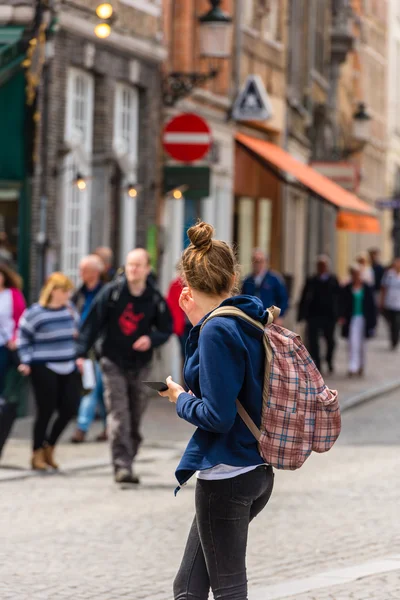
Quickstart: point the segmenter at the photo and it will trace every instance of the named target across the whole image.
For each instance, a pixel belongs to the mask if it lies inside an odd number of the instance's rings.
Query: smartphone
[[[144,381],[143,381],[142,383],[143,383],[152,389],[159,392],[164,392],[168,390],[168,387],[165,382]]]

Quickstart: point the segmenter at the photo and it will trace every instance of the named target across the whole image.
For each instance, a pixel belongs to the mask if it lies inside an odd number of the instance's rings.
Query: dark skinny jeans
[[[66,375],[60,375],[52,371],[42,364],[32,365],[32,371],[31,375],[36,405],[36,416],[34,424],[33,441],[33,450],[38,450],[47,444],[51,446],[55,445],[58,439],[70,421],[76,414],[79,404],[80,396],[80,379],[79,375],[76,371]],[[48,431],[50,421],[55,413],[57,413],[50,430]]]
[[[197,480],[195,498],[196,514],[189,535],[181,566],[174,582],[174,600],[208,600],[210,588],[217,600],[247,600],[246,550],[249,524],[265,507],[272,493],[274,477],[272,467],[263,465],[254,470],[230,479],[216,480]]]

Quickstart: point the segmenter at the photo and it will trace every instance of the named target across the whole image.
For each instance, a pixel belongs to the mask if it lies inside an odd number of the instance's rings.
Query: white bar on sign
[[[209,134],[195,133],[175,133],[167,132],[164,136],[164,143],[171,144],[179,144],[179,143],[191,145],[204,144],[209,144],[211,141],[211,137]]]

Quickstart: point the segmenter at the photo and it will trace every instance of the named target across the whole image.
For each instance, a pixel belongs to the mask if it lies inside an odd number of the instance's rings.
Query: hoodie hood
[[[221,303],[220,307],[227,306],[233,306],[241,310],[246,314],[253,319],[261,322],[266,323],[268,319],[268,314],[266,309],[265,311],[262,301],[258,298],[254,296],[242,295],[239,296],[231,297]]]

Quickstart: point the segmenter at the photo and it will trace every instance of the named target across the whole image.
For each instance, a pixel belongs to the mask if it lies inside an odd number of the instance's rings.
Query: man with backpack
[[[109,433],[111,441],[112,459],[117,483],[139,483],[139,479],[132,469],[132,465],[142,440],[140,433],[141,420],[147,403],[147,397],[141,382],[147,379],[153,350],[166,342],[172,333],[172,319],[166,303],[160,293],[146,281],[150,270],[150,259],[145,249],[137,248],[129,253],[126,260],[124,275],[107,284],[97,296],[83,325],[78,340],[78,366],[82,369],[82,360],[98,339],[101,338],[100,363],[102,370],[106,404],[109,417]]]

